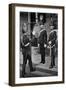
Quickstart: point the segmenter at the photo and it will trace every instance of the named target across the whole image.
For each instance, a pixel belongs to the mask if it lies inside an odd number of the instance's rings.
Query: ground
[[[51,61],[51,57],[50,56],[46,56],[45,60],[45,64],[40,63],[41,61],[41,55],[36,53],[33,47],[32,49],[32,59],[33,67],[37,68],[36,69],[34,72],[30,72],[30,69],[27,61],[26,68],[26,72],[25,77],[42,77],[53,76],[57,76],[58,74],[58,62],[57,64],[58,60],[57,55],[55,59],[55,64],[56,66],[51,69],[49,68]],[[20,65],[20,75],[21,77],[22,67],[22,63]],[[23,63],[22,55],[21,53],[21,63],[22,61]]]

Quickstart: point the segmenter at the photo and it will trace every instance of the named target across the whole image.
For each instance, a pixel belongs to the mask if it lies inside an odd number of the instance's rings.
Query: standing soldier
[[[23,35],[23,37],[21,41],[22,52],[23,56],[23,62],[22,73],[22,77],[24,77],[25,73],[25,69],[27,61],[28,58],[29,62],[30,71],[34,71],[35,69],[35,67],[34,69],[32,65],[31,54],[31,47],[30,40],[28,36],[27,24],[25,23],[24,23],[22,31]]]
[[[39,20],[40,28],[40,33],[38,41],[38,47],[40,47],[41,60],[41,64],[42,62],[44,65],[45,61],[45,49],[47,46],[47,32],[44,26],[43,19],[43,15],[40,15],[40,22]]]
[[[43,28],[41,28],[40,35],[38,41],[38,47],[40,47],[41,60],[41,64],[42,62],[44,65],[45,61],[45,49],[47,46],[47,33],[45,29]]]
[[[56,30],[53,30],[54,26],[50,26],[51,30],[52,30],[49,35],[49,41],[48,39],[49,44],[51,47],[50,51],[52,52],[50,52],[51,56],[51,63],[49,68],[53,68],[55,65],[55,50],[56,46],[57,34]]]

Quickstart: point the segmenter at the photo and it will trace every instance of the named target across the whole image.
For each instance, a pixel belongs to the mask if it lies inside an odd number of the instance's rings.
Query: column
[[[38,13],[34,14],[37,16],[35,16],[36,18],[36,23],[38,23]]]
[[[29,34],[31,34],[30,23],[30,13],[28,11],[28,30]]]

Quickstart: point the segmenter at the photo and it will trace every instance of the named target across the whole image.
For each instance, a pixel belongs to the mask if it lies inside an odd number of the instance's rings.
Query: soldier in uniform
[[[39,23],[40,27],[40,33],[39,31],[40,34],[38,40],[38,46],[40,49],[41,59],[41,63],[43,63],[44,65],[45,61],[45,49],[47,46],[47,32],[44,26],[43,17],[43,15],[40,15],[40,19]]]
[[[35,67],[34,69],[32,65],[31,54],[31,47],[30,40],[28,36],[28,31],[27,33],[28,29],[27,31],[27,25],[28,24],[24,23],[22,31],[23,35],[21,42],[22,51],[23,57],[23,61],[22,74],[23,78],[25,74],[25,69],[27,61],[28,58],[29,62],[30,71],[34,71],[35,69]]]
[[[41,28],[40,35],[38,41],[38,47],[40,47],[41,60],[41,64],[42,62],[44,65],[45,61],[45,49],[47,46],[47,33],[45,29],[43,28]]]
[[[57,33],[54,29],[53,31],[54,26],[50,26],[51,30],[52,30],[49,35],[49,41],[48,39],[49,44],[51,47],[51,63],[49,68],[53,68],[55,65],[55,53],[56,43],[57,37]]]

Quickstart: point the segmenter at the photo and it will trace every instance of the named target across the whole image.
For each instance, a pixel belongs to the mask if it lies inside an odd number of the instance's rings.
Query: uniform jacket
[[[44,47],[44,44],[47,44],[47,34],[46,30],[43,29],[40,31],[40,35],[38,40],[39,44],[43,45]]]
[[[51,46],[55,45],[56,44],[57,36],[57,32],[55,31],[51,31],[49,35],[49,40],[47,41],[51,41]]]
[[[31,48],[30,41],[27,34],[23,34],[22,40],[21,41],[22,53],[25,54],[25,53],[30,54],[31,52]],[[27,46],[25,46],[26,44]],[[27,45],[27,44],[28,44],[29,45]]]

